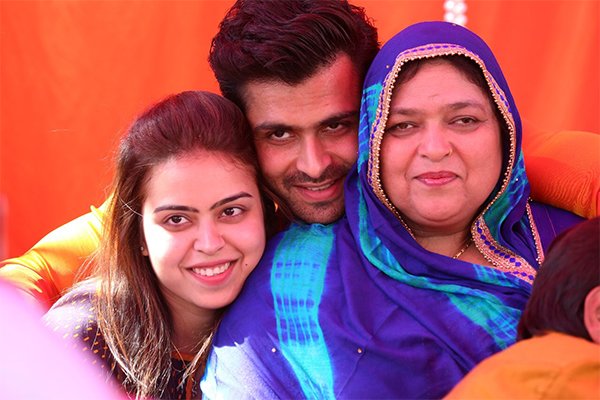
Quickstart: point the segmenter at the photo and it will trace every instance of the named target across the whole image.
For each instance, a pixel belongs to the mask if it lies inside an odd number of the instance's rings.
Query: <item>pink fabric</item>
[[[4,321],[0,330],[0,377],[0,399],[44,399],[79,400],[84,398],[88,400],[113,400],[125,397],[102,380],[101,374],[90,365],[81,360],[80,355],[71,349],[65,347],[63,341],[44,326],[41,320],[42,310],[32,303],[27,302],[24,296],[16,289],[4,281],[0,281],[0,321]]]

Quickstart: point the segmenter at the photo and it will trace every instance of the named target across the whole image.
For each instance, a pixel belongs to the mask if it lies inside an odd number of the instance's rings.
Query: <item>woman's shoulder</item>
[[[112,359],[109,349],[99,328],[94,299],[97,295],[97,281],[90,280],[77,285],[58,300],[44,316],[44,322],[53,332],[64,339],[66,346],[81,350],[90,360],[92,364],[98,364],[103,368],[111,367]]]
[[[65,338],[71,336],[76,339],[81,340],[85,337],[97,334],[97,318],[94,309],[94,299],[96,292],[97,285],[96,281],[88,281],[74,287],[59,299],[44,316],[44,321],[49,328]]]
[[[576,224],[585,220],[586,219],[569,211],[543,203],[532,201],[530,204],[533,217],[544,249],[548,248],[553,239],[565,230]]]
[[[87,280],[74,286],[62,295],[50,309],[46,314],[47,315],[59,312],[78,310],[88,311],[92,307],[93,301],[96,295],[98,284],[97,280]]]
[[[554,219],[560,219],[568,221],[572,220],[578,222],[584,220],[585,218],[570,211],[565,209],[556,207],[546,203],[531,200],[529,204],[531,205],[532,211],[534,214],[534,218],[540,216],[540,213],[545,213],[547,217]]]

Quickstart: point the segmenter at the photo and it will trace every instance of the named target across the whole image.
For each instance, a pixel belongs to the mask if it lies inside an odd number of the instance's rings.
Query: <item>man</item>
[[[379,47],[376,30],[361,8],[351,5],[345,0],[298,0],[282,1],[260,0],[240,0],[234,4],[222,22],[219,32],[213,40],[209,60],[224,95],[244,109],[254,131],[261,169],[283,215],[309,223],[328,224],[338,219],[344,213],[343,192],[344,177],[356,159],[358,116],[362,81],[368,67]],[[0,265],[0,276],[7,278],[48,308],[54,303],[64,289],[71,286],[76,272],[98,245],[105,210],[104,205],[50,233],[22,257],[6,260]],[[274,34],[273,27],[285,27],[283,36],[280,29]]]
[[[243,0],[234,4],[220,25],[220,30],[213,40],[209,60],[224,96],[236,102],[245,112],[254,132],[260,165],[268,185],[296,219],[306,222],[327,224],[336,221],[343,213],[343,184],[345,176],[356,160],[358,115],[362,81],[368,67],[379,47],[377,32],[362,10],[343,1],[299,1]]]

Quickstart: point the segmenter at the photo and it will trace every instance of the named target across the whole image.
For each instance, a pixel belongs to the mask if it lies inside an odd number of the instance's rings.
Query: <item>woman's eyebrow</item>
[[[182,211],[198,213],[200,211],[193,207],[186,206],[180,205],[174,205],[168,204],[170,205],[165,205],[157,207],[154,211],[155,214],[162,211]],[[241,192],[230,196],[229,196],[219,201],[212,205],[210,209],[212,210],[218,207],[241,198],[247,197],[251,198],[254,197],[250,194],[245,192]]]
[[[212,210],[218,207],[223,205],[241,198],[245,198],[247,197],[251,198],[254,197],[250,194],[246,192],[240,192],[238,193],[233,195],[225,198],[215,203],[210,209]]]
[[[178,211],[199,212],[198,209],[192,207],[179,205],[164,205],[157,207],[154,211],[154,213],[156,213],[167,210],[174,211]]]
[[[449,108],[453,110],[457,110],[469,107],[473,107],[478,108],[484,111],[485,111],[485,106],[481,103],[477,101],[459,101],[461,102],[452,103],[448,105],[448,109]]]
[[[458,110],[469,107],[474,107],[485,111],[485,105],[478,101],[473,101],[470,100],[466,101],[461,101],[445,105],[444,107],[453,110]],[[390,114],[405,115],[411,116],[413,115],[417,115],[422,112],[418,108],[403,107],[390,107]]]
[[[409,116],[414,115],[421,113],[418,109],[414,108],[400,107],[391,107],[390,110],[390,114],[405,115]]]

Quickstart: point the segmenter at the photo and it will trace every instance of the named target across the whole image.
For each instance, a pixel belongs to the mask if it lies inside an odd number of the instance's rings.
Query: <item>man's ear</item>
[[[592,339],[595,343],[600,344],[600,286],[596,286],[587,294],[584,305],[584,323],[587,330]]]

